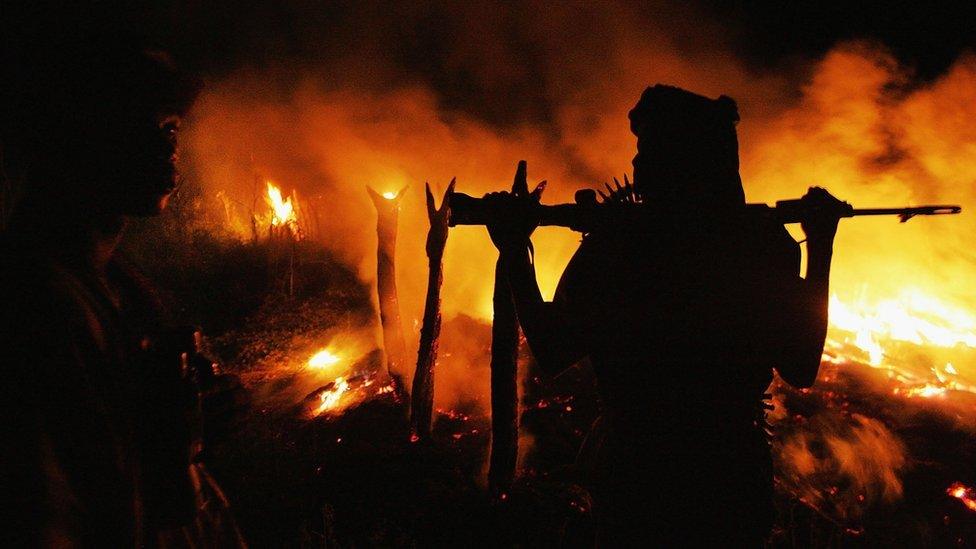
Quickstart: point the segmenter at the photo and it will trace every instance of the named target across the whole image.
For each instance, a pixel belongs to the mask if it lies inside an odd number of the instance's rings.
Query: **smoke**
[[[386,193],[408,187],[402,204],[397,255],[398,290],[408,344],[415,353],[426,286],[424,182],[429,180],[438,198],[454,176],[458,191],[474,195],[508,188],[519,159],[528,159],[530,183],[547,178],[546,203],[570,201],[574,192],[628,172],[636,146],[625,116],[645,87],[661,81],[711,96],[728,94],[739,102],[741,171],[750,203],[800,197],[810,185],[820,185],[859,208],[955,202],[971,213],[976,205],[976,58],[964,54],[940,77],[922,84],[881,45],[868,42],[840,43],[819,59],[776,73],[757,73],[726,43],[727,30],[700,20],[689,26],[688,12],[663,16],[620,6],[611,11],[575,2],[542,8],[531,3],[505,12],[475,2],[452,6],[396,10],[397,22],[373,8],[339,9],[343,32],[294,46],[302,55],[274,55],[288,46],[271,39],[267,52],[247,50],[254,62],[213,72],[186,126],[183,159],[188,178],[213,200],[215,214],[244,238],[250,237],[250,215],[265,215],[264,181],[271,180],[315,214],[317,239],[373,285],[375,277],[375,213],[364,186]],[[976,255],[967,242],[976,231],[976,216],[915,219],[902,226],[893,218],[844,220],[836,241],[831,291],[844,300],[876,301],[913,288],[962,310],[973,310]],[[820,509],[851,521],[867,501],[889,503],[899,498],[908,453],[899,438],[878,421],[865,416],[828,417],[822,413],[782,440],[782,477]],[[442,292],[445,321],[436,376],[435,407],[488,407],[488,334],[495,253],[483,228],[453,228],[447,244]],[[534,236],[539,282],[548,298],[579,239],[567,230],[542,228]],[[242,30],[241,44],[260,43],[259,26]],[[976,365],[951,359],[961,375],[976,378]],[[314,18],[294,36],[310,36]]]
[[[847,524],[855,523],[865,510],[876,504],[891,504],[901,499],[904,490],[899,476],[908,463],[906,447],[881,421],[858,414],[845,415],[831,409],[824,409],[778,437],[776,447],[778,478],[788,490],[828,516],[835,517]]]
[[[976,132],[966,121],[976,114],[973,86],[976,81],[976,61],[970,54],[960,58],[942,78],[918,87],[908,77],[908,68],[902,67],[880,46],[863,43],[850,43],[837,46],[815,66],[810,79],[802,85],[802,100],[760,128],[755,136],[742,144],[743,174],[749,199],[763,201],[801,195],[809,185],[820,185],[857,207],[955,203],[970,213],[976,204],[976,165],[973,161]],[[915,288],[968,310],[975,304],[969,288],[974,281],[976,258],[967,242],[976,228],[976,218],[966,213],[958,217],[921,218],[899,226],[893,218],[861,219],[843,222],[837,237],[832,275],[833,289],[843,300],[896,295],[907,288]]]
[[[265,180],[271,180],[286,193],[294,191],[315,215],[320,241],[372,283],[375,276],[375,214],[364,189],[368,184],[382,193],[408,187],[402,204],[397,263],[401,307],[408,336],[417,336],[426,283],[424,181],[441,190],[456,175],[459,191],[475,195],[509,187],[517,160],[528,159],[530,180],[548,179],[547,202],[569,202],[577,188],[596,185],[628,171],[635,148],[625,115],[645,87],[663,81],[715,96],[725,92],[739,98],[744,117],[764,120],[775,114],[791,91],[785,78],[755,75],[724,48],[721,30],[702,21],[691,27],[679,12],[648,13],[624,7],[609,11],[579,2],[543,9],[529,4],[503,13],[486,4],[407,10],[396,25],[362,7],[345,14],[348,35],[315,41],[297,48],[305,54],[273,62],[256,53],[250,64],[211,77],[186,126],[183,155],[186,175],[220,205],[213,208],[243,237],[249,237],[251,215],[263,216]],[[483,228],[454,228],[447,245],[442,303],[446,319],[461,314],[490,320],[494,251]],[[559,229],[539,229],[535,238],[538,276],[545,295],[551,296],[562,269],[578,243],[578,235]],[[404,39],[402,52],[390,50],[390,38]],[[344,55],[333,47],[337,40],[349,46]],[[443,17],[433,31],[426,26],[434,16]],[[414,51],[430,52],[424,59],[411,56]],[[457,391],[463,395],[468,384],[459,381]],[[271,39],[269,50],[283,47]],[[259,39],[245,35],[240,44]]]
[[[501,15],[485,6],[472,5],[451,13],[442,23],[447,28],[431,39],[438,43],[426,64],[413,59],[385,59],[383,46],[350,45],[367,51],[357,66],[345,58],[328,57],[313,67],[306,60],[291,67],[247,68],[210,82],[194,113],[187,137],[187,154],[192,175],[210,190],[222,191],[240,205],[261,204],[254,195],[264,191],[254,178],[271,178],[287,191],[294,187],[309,200],[319,200],[326,244],[336,248],[369,279],[370,209],[362,187],[367,184],[389,191],[411,184],[404,207],[400,246],[406,295],[422,295],[422,257],[418,257],[426,222],[420,205],[424,180],[441,186],[457,175],[461,191],[476,194],[507,187],[518,159],[530,160],[530,175],[550,180],[548,201],[568,201],[579,186],[592,185],[628,171],[634,145],[627,128],[626,113],[645,86],[662,80],[714,95],[739,89],[743,108],[764,117],[785,87],[775,78],[754,78],[732,56],[715,54],[713,29],[702,28],[696,49],[688,49],[689,38],[664,19],[634,29],[629,23],[645,21],[639,14],[573,5],[545,12],[528,7]],[[481,229],[457,229],[449,242],[445,307],[448,312],[469,311],[484,317],[491,292],[482,279],[492,263],[452,259],[492,256]],[[573,235],[539,232],[542,283],[551,292],[559,268],[576,241]],[[403,65],[427,67],[389,87],[392,76],[403,72]],[[424,16],[413,13],[400,27],[423,24]],[[448,84],[424,73],[441,66]],[[467,85],[458,84],[458,74],[466,74]]]

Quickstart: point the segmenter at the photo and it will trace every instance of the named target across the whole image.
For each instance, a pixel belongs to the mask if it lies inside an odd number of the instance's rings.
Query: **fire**
[[[825,360],[832,363],[862,363],[874,368],[887,370],[889,378],[901,385],[891,392],[909,398],[945,398],[950,390],[976,392],[976,386],[969,384],[952,363],[947,361],[943,367],[926,365],[916,357],[905,357],[904,346],[915,346],[931,354],[970,352],[976,348],[976,319],[967,312],[953,307],[917,288],[904,290],[894,298],[885,299],[872,303],[862,300],[852,304],[843,302],[834,294],[830,299],[830,322],[832,331]],[[859,350],[867,360],[844,356],[844,352],[849,346]]]
[[[341,358],[328,349],[323,349],[312,356],[308,361],[308,366],[312,368],[319,369],[327,368],[327,367],[332,366],[340,362]]]
[[[392,379],[378,385],[379,380],[373,373],[347,376],[339,376],[332,382],[313,393],[314,397],[306,397],[314,402],[310,410],[312,417],[327,416],[336,416],[351,408],[377,397],[395,393],[395,389]]]
[[[344,377],[339,376],[333,383],[331,389],[323,390],[320,396],[320,402],[315,412],[315,415],[321,415],[336,409],[342,397],[349,389],[349,384]]]
[[[292,201],[292,197],[282,198],[281,190],[271,182],[267,181],[267,190],[268,202],[271,207],[273,212],[271,222],[272,226],[278,226],[292,224],[297,222],[297,218]]]
[[[627,165],[635,144],[627,129],[626,114],[646,84],[678,75],[693,90],[702,82],[711,96],[724,92],[742,101],[744,115],[759,105],[778,105],[741,126],[742,173],[751,203],[801,196],[812,180],[858,206],[908,204],[912,200],[962,202],[966,210],[974,203],[971,185],[976,164],[965,160],[971,157],[974,66],[971,56],[962,58],[943,76],[922,86],[906,86],[906,71],[884,53],[862,45],[838,47],[810,68],[804,89],[780,89],[772,84],[793,79],[753,79],[722,57],[722,71],[688,65],[659,76],[629,67],[671,67],[686,56],[664,54],[669,63],[651,63],[657,56],[632,43],[606,65],[626,79],[584,78],[579,94],[594,101],[552,101],[552,124],[505,132],[462,113],[445,118],[437,90],[402,88],[379,94],[350,89],[325,92],[314,82],[304,83],[291,95],[252,94],[251,77],[235,77],[209,87],[188,140],[201,173],[215,174],[205,183],[225,189],[239,202],[249,204],[253,169],[247,155],[254,155],[257,166],[269,166],[303,188],[302,219],[317,205],[324,215],[323,244],[354,266],[374,253],[372,218],[350,204],[366,204],[359,181],[392,181],[391,170],[412,181],[458,176],[461,190],[473,195],[501,189],[499,182],[510,181],[514,159],[529,158],[531,177],[555,181],[543,200],[552,203],[571,201],[574,189],[591,184],[578,174],[608,174]],[[822,377],[812,391],[853,391],[835,371],[859,371],[883,382],[884,406],[953,406],[974,386],[976,330],[973,316],[954,309],[938,290],[962,292],[974,273],[966,247],[974,224],[964,216],[950,220],[929,220],[903,227],[892,220],[843,221],[838,237],[831,283],[840,293],[830,299],[831,332]],[[491,278],[485,276],[497,256],[482,229],[460,228],[453,230],[445,259],[444,318],[460,313],[491,319]],[[423,208],[404,208],[400,218],[405,253],[398,254],[401,298],[405,319],[421,309],[428,268],[421,243],[428,226]],[[877,457],[884,465],[872,470],[870,460],[838,459],[839,468],[854,463],[886,480],[897,480],[902,462],[891,459],[898,433],[881,422],[853,421],[854,443],[841,447],[843,457]],[[354,401],[359,390],[351,349],[343,343],[343,361],[308,367],[324,387],[312,397],[316,409],[333,415]],[[534,237],[539,281],[548,297],[579,239],[565,230],[541,228]],[[479,387],[487,391],[488,377],[458,376],[449,385],[438,379],[438,399],[467,398]],[[859,300],[848,297],[866,280],[875,284],[876,298]],[[809,461],[819,457],[798,443],[796,453]],[[228,163],[227,143],[243,153]],[[299,207],[275,188],[279,204]],[[296,213],[273,207],[279,221]],[[249,218],[235,223],[246,234]],[[573,151],[574,162],[565,162],[566,150]],[[907,281],[922,290],[904,288]],[[393,201],[393,191],[381,195]]]
[[[883,300],[871,306],[861,303],[851,307],[842,302],[835,295],[830,298],[830,320],[834,326],[857,334],[856,344],[869,353],[872,365],[879,365],[883,359],[884,351],[879,341],[883,339],[913,343],[919,345],[932,345],[946,348],[961,345],[976,347],[976,319],[964,311],[954,309],[937,299],[927,295],[916,289],[904,290],[897,298]]]
[[[913,387],[903,391],[899,388],[894,389],[894,394],[904,394],[907,398],[918,397],[926,398],[941,397],[945,397],[948,390],[948,388],[929,384],[925,384],[920,387]]]
[[[966,507],[975,512],[976,512],[976,490],[959,482],[955,482],[946,491],[947,494],[961,501]]]

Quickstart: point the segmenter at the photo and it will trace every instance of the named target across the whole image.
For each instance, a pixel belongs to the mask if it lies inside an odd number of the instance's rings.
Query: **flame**
[[[390,191],[388,192],[381,193],[383,197],[388,200],[392,200],[396,198],[397,194],[398,193]]]
[[[281,190],[270,181],[266,181],[267,189],[268,202],[272,209],[272,217],[271,224],[274,226],[286,225],[297,222],[297,218],[293,206],[292,197],[282,198]]]
[[[320,403],[315,411],[315,415],[321,415],[328,412],[334,411],[337,407],[342,397],[349,389],[349,384],[344,377],[340,377],[336,378],[331,389],[323,390],[320,396]]]
[[[964,311],[955,309],[917,289],[906,289],[896,298],[882,300],[872,305],[861,302],[851,307],[839,300],[835,294],[830,298],[830,320],[832,325],[857,334],[856,344],[869,353],[872,365],[879,365],[883,359],[884,351],[879,342],[883,339],[949,348],[958,345],[976,347],[976,318]]]
[[[968,508],[972,511],[976,512],[976,491],[972,488],[965,485],[959,482],[955,482],[946,491],[947,494],[959,500]]]
[[[845,300],[837,295],[830,296],[830,324],[817,386],[796,392],[810,398],[811,409],[787,408],[787,395],[774,399],[776,407],[767,418],[779,433],[775,454],[778,461],[777,482],[807,505],[853,528],[879,503],[895,501],[904,497],[902,476],[913,450],[896,430],[906,416],[898,413],[901,406],[910,417],[920,407],[927,411],[939,411],[964,424],[973,424],[971,393],[976,393],[976,384],[970,364],[976,355],[976,317],[940,298],[936,287],[907,285],[891,293],[887,288],[870,297],[865,289],[857,299]],[[888,416],[883,422],[858,403],[858,395],[865,390],[896,399],[887,410]],[[976,511],[976,492],[957,483],[946,492]]]
[[[336,416],[353,407],[375,398],[390,394],[395,394],[395,389],[393,381],[389,380],[377,386],[378,379],[372,374],[362,374],[348,377],[344,376],[337,377],[334,381],[321,389],[311,410],[311,417],[328,416]]]
[[[894,394],[902,394],[908,398],[917,397],[927,398],[940,397],[945,397],[948,390],[948,387],[925,384],[919,387],[912,387],[906,390],[902,390],[899,388],[894,388]]]
[[[687,55],[654,52],[631,40],[604,64],[588,64],[625,78],[579,78],[568,104],[553,97],[551,121],[543,125],[523,124],[518,131],[501,131],[462,110],[445,118],[437,90],[408,86],[382,92],[348,87],[326,92],[314,81],[302,83],[289,95],[258,93],[252,76],[236,76],[210,86],[198,106],[188,142],[208,185],[224,189],[238,202],[250,205],[253,169],[247,155],[297,184],[312,202],[308,211],[326,212],[321,242],[342,260],[368,274],[375,254],[372,208],[357,181],[445,181],[457,174],[460,190],[473,195],[501,189],[499,182],[510,181],[515,159],[529,158],[530,177],[554,180],[545,197],[547,203],[571,202],[573,190],[627,167],[634,150],[634,137],[627,131],[626,114],[647,83],[670,81],[714,97],[723,92],[743,102],[743,112],[765,113],[740,125],[742,173],[750,203],[801,196],[812,181],[860,207],[959,201],[968,210],[976,199],[972,186],[958,183],[974,180],[972,111],[976,64],[965,55],[942,76],[922,86],[906,86],[907,71],[885,53],[865,44],[840,45],[810,67],[802,89],[793,89],[792,78],[755,78],[728,55],[716,55],[720,66],[686,64]],[[882,392],[894,404],[951,406],[976,384],[972,360],[956,356],[958,346],[974,347],[973,318],[950,307],[950,295],[964,295],[974,273],[968,248],[974,224],[966,214],[955,218],[918,220],[901,227],[892,219],[844,221],[837,237],[831,283],[840,293],[831,297],[831,331],[821,378],[813,393],[843,385],[822,383],[837,370],[858,371],[889,380]],[[497,256],[482,228],[454,228],[445,258],[444,320],[461,313],[491,320],[492,278],[484,276]],[[874,475],[883,480],[884,492],[900,496],[898,433],[867,419],[853,421],[837,450],[836,466],[859,478]],[[427,282],[427,265],[422,243],[429,223],[423,208],[405,208],[400,217],[399,286],[404,318],[420,316]],[[548,299],[579,238],[562,229],[540,228],[534,237],[537,275]],[[457,367],[455,378],[437,378],[438,404],[448,405],[488,391],[488,375]],[[313,396],[316,407],[331,397],[330,415],[351,404],[360,390],[353,371],[309,370],[323,385],[340,374],[348,387],[337,396],[338,383]],[[795,452],[799,464],[818,463],[819,455],[799,443]],[[877,297],[870,300],[849,298],[868,279]],[[868,481],[863,479],[856,489],[841,489],[855,506]],[[482,340],[470,337],[471,357],[487,354]],[[837,476],[833,469],[815,470],[798,466],[798,474]],[[331,368],[344,369],[355,354],[343,343],[344,361]],[[443,347],[475,365],[445,338]],[[779,407],[787,422],[798,412]],[[249,218],[235,224],[246,236]],[[667,67],[664,73],[647,72],[646,67]],[[229,151],[242,151],[237,159],[228,163]],[[916,351],[944,356],[918,358]]]
[[[341,358],[328,349],[323,349],[312,356],[308,361],[308,366],[315,369],[323,369],[341,362]]]
[[[950,391],[976,392],[976,386],[966,382],[965,378],[950,361],[941,368],[934,366],[921,366],[922,362],[916,357],[903,358],[904,352],[899,352],[904,345],[909,344],[931,353],[940,349],[955,352],[976,348],[976,320],[973,316],[915,288],[907,288],[895,297],[871,303],[865,300],[849,303],[842,301],[834,294],[830,299],[830,312],[831,338],[827,345],[836,356],[825,355],[825,361],[835,364],[859,363],[888,371],[888,377],[901,385],[891,390],[894,394],[910,398],[945,398]],[[848,346],[858,349],[867,360],[844,354]]]

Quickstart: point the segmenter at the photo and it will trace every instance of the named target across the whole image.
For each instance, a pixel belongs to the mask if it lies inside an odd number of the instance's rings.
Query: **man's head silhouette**
[[[198,90],[197,83],[179,72],[165,52],[146,47],[139,39],[99,38],[45,44],[15,58],[15,94],[7,101],[3,151],[15,162],[24,178],[23,204],[34,215],[66,218],[156,215],[161,210],[176,186],[176,133],[182,116],[187,111]]]
[[[705,208],[720,207],[744,203],[744,196],[738,172],[738,146],[735,126],[739,119],[736,104],[730,97],[722,96],[714,100],[679,88],[658,84],[645,90],[637,104],[630,112],[631,129],[637,137],[637,154],[633,160],[635,190],[646,202],[670,204],[693,201]]]

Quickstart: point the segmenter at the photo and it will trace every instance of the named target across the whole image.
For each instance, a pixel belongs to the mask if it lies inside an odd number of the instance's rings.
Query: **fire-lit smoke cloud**
[[[939,203],[960,203],[966,213],[961,216],[914,220],[900,227],[893,218],[861,219],[843,222],[837,238],[832,281],[834,291],[844,299],[893,297],[913,287],[969,310],[976,304],[970,289],[976,281],[976,256],[968,242],[976,232],[976,218],[971,213],[976,205],[976,128],[970,123],[976,113],[976,58],[967,55],[959,59],[942,78],[924,86],[913,87],[904,69],[880,47],[857,43],[838,46],[817,64],[809,81],[803,83],[801,101],[759,129],[742,147],[743,173],[749,198],[761,201],[802,194],[808,185],[821,185],[858,207]]]
[[[243,238],[250,237],[250,215],[267,215],[264,193],[269,179],[289,195],[296,190],[299,207],[315,213],[317,238],[370,283],[375,283],[375,213],[364,188],[368,184],[381,193],[409,187],[402,203],[397,259],[400,300],[408,344],[416,347],[426,282],[424,181],[430,181],[438,197],[453,176],[459,191],[475,195],[508,187],[519,159],[528,159],[530,182],[549,180],[544,202],[571,201],[574,191],[628,172],[636,146],[625,116],[645,87],[661,81],[711,96],[726,94],[739,101],[741,167],[747,198],[753,203],[800,197],[809,185],[820,185],[859,208],[957,202],[965,208],[962,216],[918,219],[900,226],[895,218],[844,220],[837,238],[831,291],[844,302],[877,302],[917,291],[957,310],[971,310],[976,303],[969,290],[976,282],[976,256],[967,242],[976,231],[976,125],[976,59],[964,55],[942,76],[921,86],[881,45],[855,42],[838,45],[821,58],[783,74],[757,74],[725,47],[723,28],[673,17],[649,18],[623,8],[613,11],[572,4],[545,10],[526,7],[503,15],[478,5],[453,8],[441,22],[422,10],[405,13],[403,25],[378,30],[403,40],[408,53],[426,33],[410,34],[410,26],[444,25],[426,60],[398,54],[358,33],[331,40],[328,55],[227,70],[210,80],[187,125],[184,156],[188,178],[214,199],[213,213]],[[788,466],[809,465],[826,474],[847,475],[857,481],[853,496],[868,494],[884,502],[899,497],[898,475],[906,460],[901,442],[881,424],[867,417],[821,436],[823,452],[810,461],[810,432],[787,441]],[[489,321],[495,252],[482,228],[453,228],[446,248],[443,308],[447,322],[461,314]],[[445,324],[434,406],[449,407],[465,401],[487,402],[487,333],[466,317],[454,329]],[[563,229],[539,229],[534,240],[542,293],[549,296],[580,237]],[[959,375],[976,379],[976,365],[953,361]],[[357,13],[365,28],[377,30],[368,14]],[[337,55],[333,42],[347,42],[349,54]]]
[[[627,23],[643,20],[633,13],[605,11],[579,5],[545,13],[525,8],[503,16],[475,8],[459,10],[446,24],[467,30],[441,47],[452,52],[439,57],[447,73],[470,72],[472,95],[487,88],[500,94],[466,99],[452,86],[405,77],[396,87],[379,89],[367,77],[389,84],[390,61],[366,56],[359,67],[344,59],[333,59],[328,69],[311,70],[307,60],[292,67],[241,70],[211,83],[195,109],[187,138],[187,151],[193,177],[211,191],[224,191],[239,207],[238,227],[246,233],[248,209],[254,204],[262,208],[263,179],[272,179],[287,193],[293,188],[315,204],[326,241],[370,278],[371,210],[363,188],[367,183],[383,191],[411,185],[401,215],[400,274],[407,319],[415,316],[424,283],[422,245],[426,223],[421,205],[423,181],[442,186],[457,175],[459,191],[477,194],[509,186],[517,159],[528,159],[531,178],[550,180],[547,201],[569,201],[577,188],[605,181],[630,169],[635,143],[627,128],[626,113],[646,86],[659,81],[680,85],[711,95],[730,93],[739,97],[743,110],[762,118],[775,111],[786,86],[780,79],[751,76],[733,57],[707,48],[720,45],[707,34],[715,29],[699,28],[703,42],[690,49],[665,18],[636,29]],[[445,309],[448,314],[463,311],[486,317],[490,295],[491,249],[482,229],[457,229],[448,244]],[[578,238],[564,231],[540,231],[538,245],[542,283],[551,294],[559,271]],[[521,49],[502,40],[509,25],[529,43]],[[532,94],[525,95],[526,80],[537,83]],[[522,114],[513,119],[502,114],[515,110]],[[323,83],[322,72],[334,78]],[[521,90],[506,96],[505,89]]]
[[[357,59],[330,52],[320,60],[306,58],[259,68],[243,67],[211,80],[193,112],[185,136],[186,174],[212,197],[222,193],[216,212],[242,237],[250,236],[252,215],[266,216],[265,191],[268,179],[288,194],[297,189],[298,204],[315,213],[318,238],[371,282],[375,276],[375,214],[364,189],[367,184],[384,193],[409,185],[401,212],[397,261],[401,305],[408,334],[422,313],[427,267],[423,249],[427,225],[423,203],[423,181],[430,181],[435,191],[456,176],[459,191],[475,195],[509,187],[517,160],[528,159],[530,180],[549,180],[546,202],[570,201],[577,188],[596,185],[629,171],[635,140],[628,130],[627,113],[646,86],[663,81],[714,96],[725,93],[738,97],[744,116],[765,120],[777,112],[790,90],[785,78],[753,75],[732,55],[723,51],[720,30],[701,22],[692,27],[674,15],[649,18],[630,9],[606,10],[580,3],[542,11],[525,6],[502,15],[486,5],[449,8],[440,42],[432,47],[430,64],[439,65],[447,82],[418,60],[402,59],[382,48],[349,40]],[[495,252],[482,228],[453,229],[445,255],[444,312],[447,319],[461,313],[489,320]],[[545,294],[551,296],[561,271],[580,237],[561,229],[539,229],[535,238],[538,274]],[[423,25],[423,16],[412,12],[402,26]],[[474,383],[486,387],[487,378]]]
[[[581,79],[577,90],[567,90],[581,99],[565,102],[551,122],[500,129],[469,116],[446,117],[433,90],[413,85],[382,92],[352,88],[323,90],[307,79],[284,95],[267,90],[268,74],[247,72],[211,84],[195,110],[187,144],[193,176],[212,193],[223,192],[241,207],[232,221],[244,232],[250,208],[263,215],[264,180],[272,180],[314,204],[324,242],[371,279],[374,217],[363,187],[368,184],[385,191],[410,185],[402,210],[398,260],[404,318],[418,318],[426,279],[423,240],[426,229],[421,188],[425,179],[443,187],[452,176],[458,176],[460,190],[476,195],[508,186],[516,159],[528,158],[531,178],[550,180],[547,201],[569,201],[574,190],[628,170],[634,140],[627,130],[626,112],[646,84],[663,80],[714,95],[722,91],[740,99],[742,170],[749,200],[766,201],[801,195],[810,184],[822,185],[859,207],[952,201],[972,205],[976,163],[969,163],[976,141],[971,124],[976,63],[964,57],[943,78],[922,89],[909,89],[901,68],[881,50],[862,45],[839,46],[814,67],[809,81],[801,84],[802,98],[783,113],[752,102],[761,87],[729,58],[716,61],[720,74],[662,47],[660,52],[647,43],[646,50],[606,52],[616,78]],[[969,216],[922,220],[901,227],[891,218],[845,222],[839,234],[835,264],[834,290],[848,297],[864,290],[887,296],[906,285],[938,289],[943,298],[965,302],[973,275],[973,255],[965,241],[975,227]],[[460,311],[487,318],[493,253],[482,229],[463,228],[453,231],[448,247],[444,306],[448,317]],[[549,294],[577,238],[564,230],[540,230],[537,243],[541,282]],[[758,93],[760,99],[776,98],[782,88],[771,81],[773,92]]]

